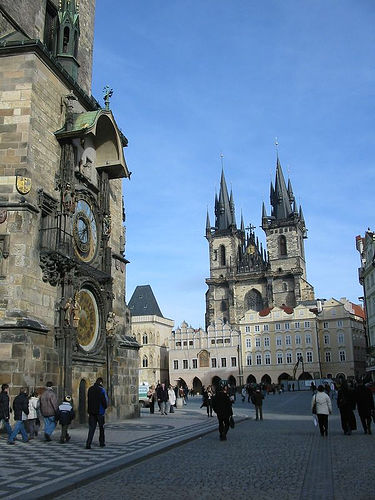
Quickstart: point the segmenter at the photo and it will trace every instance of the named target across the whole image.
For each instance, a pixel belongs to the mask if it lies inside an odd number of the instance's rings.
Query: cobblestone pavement
[[[171,416],[151,415],[143,410],[141,419],[106,425],[106,448],[83,449],[87,429],[72,429],[72,443],[61,445],[57,442],[47,443],[38,440],[28,444],[17,442],[15,446],[6,445],[3,437],[0,443],[0,498],[57,498],[58,491],[65,488],[70,490],[58,498],[67,499],[139,499],[149,495],[154,499],[180,498],[185,499],[234,499],[281,500],[285,499],[366,500],[375,499],[373,471],[373,459],[375,455],[375,437],[363,434],[357,417],[358,430],[350,436],[343,436],[337,411],[330,419],[329,438],[322,438],[313,424],[310,409],[311,394],[297,392],[266,397],[264,404],[264,421],[254,421],[253,405],[237,401],[234,407],[237,424],[229,433],[227,441],[221,442],[218,438],[216,418],[207,418],[197,398]]]
[[[122,499],[142,499],[149,495],[154,499],[205,499],[308,500],[369,500],[375,498],[374,464],[375,448],[375,435],[363,435],[358,416],[357,420],[358,430],[348,437],[342,434],[337,408],[329,422],[329,437],[323,438],[314,426],[309,409],[311,394],[298,392],[266,397],[264,405],[264,420],[257,422],[253,419],[247,419],[228,432],[228,441],[220,442],[216,431],[165,452],[76,489],[58,498],[73,500],[80,500],[88,498],[105,499],[116,497]],[[249,413],[247,403],[236,402],[236,411],[239,415]]]

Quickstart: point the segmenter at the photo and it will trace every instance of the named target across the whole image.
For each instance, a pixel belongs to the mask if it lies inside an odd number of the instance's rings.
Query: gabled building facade
[[[164,317],[161,311],[150,285],[143,285],[136,287],[129,302],[129,308],[131,315],[132,334],[136,339],[141,348],[139,354],[139,378],[140,384],[146,383],[150,385],[160,383],[168,383],[169,379],[169,354],[168,350],[172,329],[174,325],[173,320]]]
[[[104,378],[110,399],[109,419],[138,414],[138,345],[130,338],[130,314],[125,301],[125,239],[122,182],[130,175],[122,152],[128,141],[120,131],[109,105],[111,90],[107,89],[103,108],[91,95],[91,81],[95,4],[93,0],[37,0],[30,2],[0,0],[0,63],[2,75],[0,82],[0,244],[1,248],[0,315],[0,381],[10,384],[12,393],[16,394],[20,385],[40,389],[48,379],[55,384],[60,397],[67,393],[72,394],[81,422],[86,418],[86,391],[99,375]]]

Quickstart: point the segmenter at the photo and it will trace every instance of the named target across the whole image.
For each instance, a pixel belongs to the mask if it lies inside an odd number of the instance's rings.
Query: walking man
[[[2,384],[1,388],[0,399],[0,423],[4,420],[4,425],[8,435],[8,441],[12,431],[11,425],[9,424],[10,412],[11,411],[9,405],[10,402],[9,397],[9,384]]]
[[[57,413],[58,409],[57,397],[53,390],[53,383],[49,381],[46,384],[46,388],[40,398],[40,410],[44,420],[44,435],[47,442],[51,441],[51,436],[56,426],[56,422],[55,417]]]
[[[226,436],[229,428],[229,422],[230,418],[233,414],[232,407],[232,403],[229,396],[228,391],[228,386],[223,386],[225,387],[220,388],[213,398],[213,409],[217,415],[218,420],[219,424],[219,430],[220,440],[227,440]]]
[[[27,393],[27,389],[22,387],[20,389],[19,395],[15,398],[13,402],[14,418],[16,423],[14,428],[8,439],[8,444],[15,444],[15,439],[18,433],[21,432],[23,442],[28,442],[28,436],[23,422],[27,420],[27,416],[29,412],[29,405]]]
[[[104,427],[105,419],[105,411],[108,406],[108,398],[105,390],[103,386],[103,380],[100,376],[93,385],[88,389],[88,403],[89,425],[89,429],[86,444],[86,449],[91,449],[91,445],[97,424],[99,425],[99,441],[100,447],[105,447],[105,441]]]

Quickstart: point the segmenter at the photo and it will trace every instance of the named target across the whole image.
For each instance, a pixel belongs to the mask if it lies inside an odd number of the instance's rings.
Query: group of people
[[[345,380],[340,382],[337,392],[337,405],[340,412],[341,422],[342,429],[345,435],[351,435],[352,431],[357,429],[356,419],[354,411],[357,408],[362,425],[364,434],[372,434],[371,429],[371,421],[375,416],[374,399],[372,393],[363,381],[355,387],[349,386]],[[312,411],[317,417],[321,436],[328,436],[328,417],[332,412],[332,401],[330,395],[332,395],[332,389],[327,383],[325,386],[319,385],[316,392],[315,389],[311,402],[311,407]]]
[[[174,387],[174,389],[170,383],[167,387],[167,383],[160,383],[156,385],[151,385],[147,393],[147,395],[149,402],[150,413],[153,414],[155,413],[155,405],[158,405],[159,411],[162,415],[168,415],[168,413],[173,413],[176,406],[177,397],[182,397],[184,400],[184,404],[186,404],[185,394],[183,388]]]
[[[42,419],[44,423],[44,440],[49,443],[58,422],[61,426],[60,443],[66,443],[70,441],[69,427],[75,416],[71,396],[67,394],[59,405],[51,382],[47,382],[45,389],[41,394],[33,392],[29,396],[27,388],[21,387],[18,394],[10,405],[9,384],[2,384],[0,396],[0,423],[3,422],[8,436],[8,444],[14,445],[16,437],[20,432],[22,441],[26,443],[38,436]],[[99,425],[99,443],[101,447],[105,447],[104,422],[104,415],[109,401],[103,385],[103,378],[98,378],[94,384],[88,391],[89,430],[86,442],[86,449],[90,449],[97,425]],[[10,414],[14,412],[14,428],[10,424]]]

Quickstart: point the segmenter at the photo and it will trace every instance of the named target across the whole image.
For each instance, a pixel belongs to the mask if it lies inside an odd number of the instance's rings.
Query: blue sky
[[[173,319],[177,327],[184,319],[195,327],[204,326],[206,279],[209,275],[208,244],[204,237],[207,208],[214,224],[213,204],[221,173],[220,152],[224,154],[224,169],[227,183],[233,190],[238,225],[242,209],[246,224],[253,223],[262,242],[261,209],[264,200],[269,214],[269,186],[275,175],[276,155],[274,141],[278,138],[280,160],[286,177],[290,176],[297,202],[302,204],[308,232],[305,243],[308,279],[319,298],[345,297],[356,302],[363,293],[358,282],[359,257],[355,247],[355,236],[373,226],[374,155],[375,37],[375,4],[373,0],[148,0],[97,0],[93,84],[93,95],[101,101],[103,87],[108,83],[114,90],[111,106],[119,126],[130,142],[125,154],[132,177],[124,182],[127,237],[126,256],[131,263],[127,267],[127,302],[137,285],[150,284],[165,317]]]

